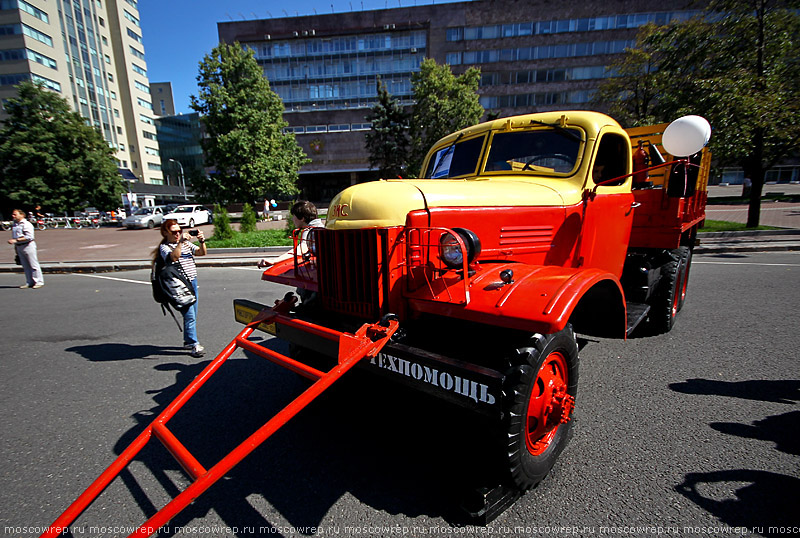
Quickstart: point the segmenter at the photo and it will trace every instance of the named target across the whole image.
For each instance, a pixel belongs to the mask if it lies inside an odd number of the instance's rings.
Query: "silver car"
[[[122,224],[129,229],[140,228],[149,228],[151,229],[161,225],[163,219],[164,213],[162,206],[155,206],[151,207],[144,207],[137,210],[131,215],[125,218]]]

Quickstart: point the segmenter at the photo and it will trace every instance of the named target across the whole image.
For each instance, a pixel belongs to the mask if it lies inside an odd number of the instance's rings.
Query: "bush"
[[[226,209],[222,208],[217,204],[214,208],[214,234],[212,239],[220,240],[233,239],[234,233],[230,225],[230,218]]]
[[[245,203],[243,207],[242,216],[240,222],[240,233],[248,233],[256,231],[256,214],[255,212],[249,203]]]

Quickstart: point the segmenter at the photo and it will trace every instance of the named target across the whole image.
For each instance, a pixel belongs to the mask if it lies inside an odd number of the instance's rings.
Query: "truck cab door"
[[[625,177],[617,181],[602,183],[605,181],[631,173],[630,144],[624,136],[618,133],[603,133],[595,145],[596,150],[591,164],[590,175],[585,182],[584,214],[579,253],[579,265],[600,268],[621,277],[629,242],[633,218],[634,199],[631,190],[631,177]]]

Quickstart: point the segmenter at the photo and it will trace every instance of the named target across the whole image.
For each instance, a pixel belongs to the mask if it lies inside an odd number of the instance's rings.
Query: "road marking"
[[[769,263],[747,262],[733,262],[711,261],[701,261],[696,259],[692,259],[692,264],[699,264],[722,265],[743,265],[766,266],[771,266],[794,267],[800,267],[800,264],[788,263]]]
[[[141,281],[121,278],[104,276],[94,274],[76,273],[70,273],[76,276],[81,276],[85,277],[103,279],[116,281],[133,283],[140,284],[145,284],[149,285],[151,281]]]

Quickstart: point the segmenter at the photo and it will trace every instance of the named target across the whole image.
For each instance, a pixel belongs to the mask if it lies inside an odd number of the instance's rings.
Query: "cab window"
[[[572,173],[576,165],[581,147],[582,133],[579,129],[536,129],[525,131],[499,132],[494,135],[485,168],[486,172],[498,171],[531,172],[562,174]]]
[[[627,174],[627,166],[629,145],[623,136],[615,134],[606,134],[601,139],[599,143],[597,154],[592,170],[592,178],[595,183],[603,183],[604,186],[618,186],[623,184],[628,178],[624,178],[611,182],[609,180],[623,176]]]
[[[477,137],[450,145],[439,150],[432,155],[428,163],[428,167],[423,177],[434,179],[443,179],[476,174],[476,170],[478,165],[485,137]]]

